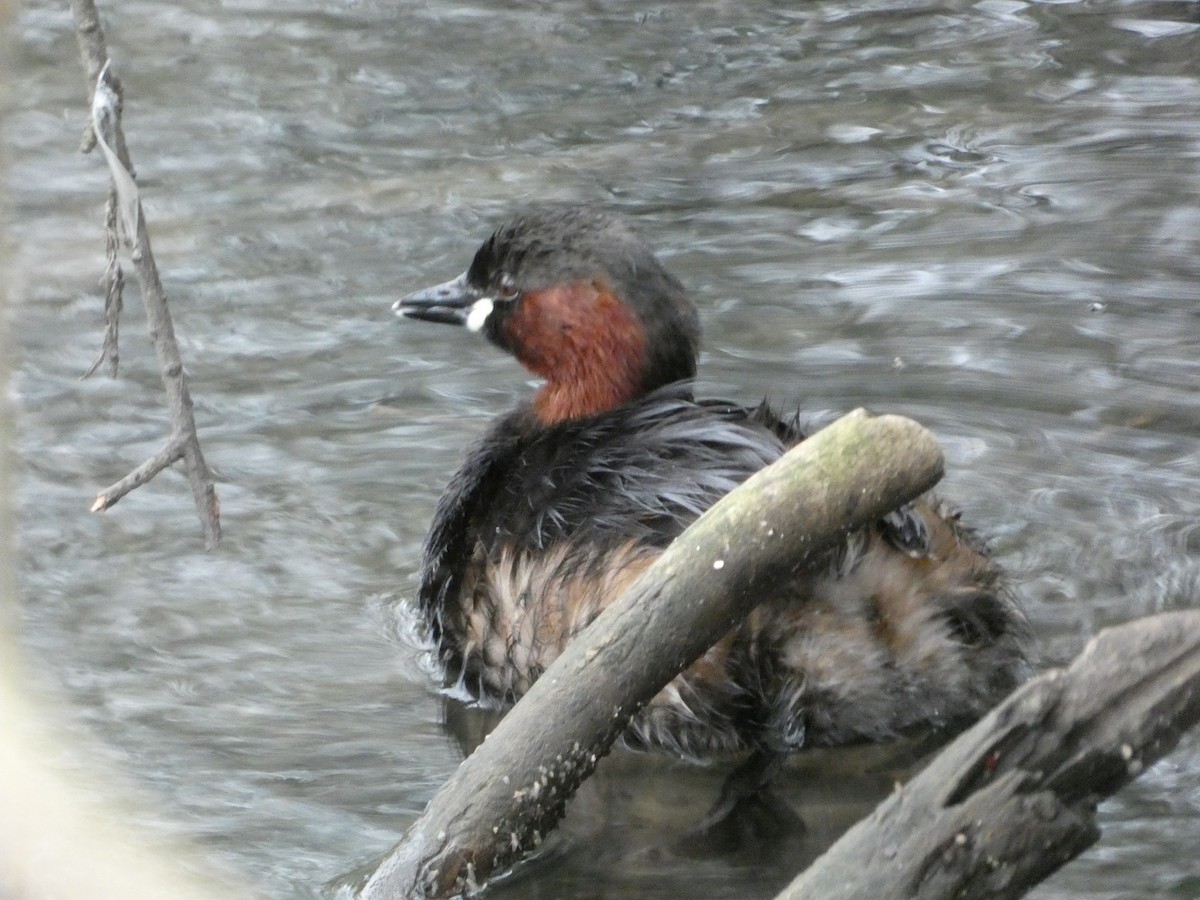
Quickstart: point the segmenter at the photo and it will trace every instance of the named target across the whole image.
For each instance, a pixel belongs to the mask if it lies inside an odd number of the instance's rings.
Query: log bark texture
[[[916,423],[896,416],[873,417],[859,409],[811,437],[716,504],[673,543],[651,569],[577,638],[439,791],[402,840],[367,876],[347,888],[363,898],[442,897],[463,894],[522,859],[561,818],[567,801],[608,750],[637,710],[756,605],[759,585],[785,571],[823,564],[828,551],[849,531],[869,523],[929,489],[942,476],[942,455],[933,437]]]
[[[847,833],[779,895],[775,900],[833,900],[870,897],[875,900],[1019,897],[1097,840],[1096,803],[1124,786],[1176,745],[1181,735],[1200,720],[1200,610],[1154,616],[1102,632],[1068,668],[1050,671],[1032,680],[948,746],[910,782]]]

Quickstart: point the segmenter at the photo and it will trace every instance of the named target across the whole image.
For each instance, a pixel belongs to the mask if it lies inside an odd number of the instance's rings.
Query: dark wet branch
[[[719,502],[688,529],[624,595],[573,642],[434,797],[400,844],[356,884],[343,887],[364,898],[445,897],[468,891],[521,859],[557,824],[570,797],[609,749],[636,711],[754,607],[760,586],[787,570],[826,564],[828,551],[850,530],[876,519],[930,488],[942,474],[942,455],[933,437],[916,423],[894,416],[872,417],[860,410],[823,429]]]
[[[777,900],[832,900],[870,897],[876,900],[1019,897],[1095,842],[1100,834],[1095,815],[1097,802],[1115,792],[1176,746],[1181,735],[1200,720],[1200,612],[1192,611],[1151,617],[1102,632],[1068,668],[1045,673],[1023,687],[947,747],[909,783],[846,834],[778,896]]]
[[[219,501],[200,448],[189,389],[164,292],[154,259],[120,119],[123,100],[120,83],[112,72],[102,27],[93,0],[70,0],[78,42],[92,97],[92,114],[81,149],[86,153],[99,146],[110,169],[111,185],[107,212],[109,259],[106,275],[106,328],[104,348],[96,366],[106,359],[114,373],[117,359],[117,317],[120,312],[123,277],[115,256],[118,226],[124,236],[143,298],[150,335],[158,358],[172,425],[170,438],[164,449],[124,478],[100,493],[91,510],[103,511],[176,460],[182,459],[200,516],[207,549],[214,549],[220,541]]]

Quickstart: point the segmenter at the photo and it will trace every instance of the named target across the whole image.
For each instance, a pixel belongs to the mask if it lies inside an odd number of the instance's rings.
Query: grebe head
[[[396,314],[411,318],[463,325],[513,354],[529,370],[547,381],[534,398],[533,411],[545,423],[598,414],[634,399],[662,385],[694,376],[699,342],[698,314],[677,279],[665,270],[639,236],[623,220],[590,208],[553,208],[527,213],[496,230],[480,247],[466,272],[449,282],[408,295],[393,305]]]

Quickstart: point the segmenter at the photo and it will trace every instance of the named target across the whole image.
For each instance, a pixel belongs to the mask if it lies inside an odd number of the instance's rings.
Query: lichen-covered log
[[[874,899],[1017,898],[1092,844],[1100,836],[1095,817],[1096,802],[1118,790],[1174,747],[1182,734],[1200,719],[1200,610],[1159,615],[1101,632],[1068,668],[1050,671],[1031,681],[947,747],[909,783],[862,820],[780,894],[776,900],[831,900],[869,897]]]
[[[605,754],[634,713],[753,607],[761,585],[785,570],[818,564],[848,530],[863,526],[929,489],[942,474],[942,455],[933,437],[913,421],[894,416],[872,417],[860,409],[817,433],[726,497],[693,524],[625,594],[572,643],[437,794],[400,843],[361,882],[347,888],[365,898],[442,897],[462,893],[521,859],[559,821],[567,800]]]

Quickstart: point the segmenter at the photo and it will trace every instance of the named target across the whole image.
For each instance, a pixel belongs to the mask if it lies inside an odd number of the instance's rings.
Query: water
[[[28,3],[10,25],[16,90],[4,131],[19,281],[9,319],[18,353],[17,487],[24,636],[42,692],[62,694],[79,745],[60,764],[88,757],[125,771],[145,825],[189,839],[270,897],[298,897],[390,845],[461,758],[403,616],[430,511],[464,444],[530,387],[515,363],[460,332],[393,320],[388,307],[399,294],[458,274],[479,240],[517,204],[535,198],[596,201],[635,218],[699,302],[707,337],[701,368],[704,393],[801,406],[818,420],[859,405],[915,416],[942,439],[951,473],[941,490],[987,533],[1020,587],[1048,665],[1069,659],[1100,626],[1200,603],[1200,71],[1200,8],[1194,2],[810,2],[789,11],[764,2],[488,4],[230,0],[226,2],[105,4],[110,45],[127,91],[126,129],[222,505],[225,544],[205,555],[183,477],[168,472],[100,517],[86,512],[92,496],[154,451],[166,436],[157,373],[132,287],[122,333],[121,379],[78,380],[99,350],[104,172],[98,159],[76,154],[86,97],[68,14],[55,2]],[[500,896],[771,896],[796,861],[743,851],[696,861],[671,852],[671,831],[710,799],[720,775],[633,758],[580,801],[553,859],[506,882]],[[1101,810],[1102,843],[1035,892],[1049,898],[1199,896],[1200,741],[1195,737]],[[887,789],[886,773],[849,779],[816,764],[798,785],[810,831],[797,856],[810,855]]]

